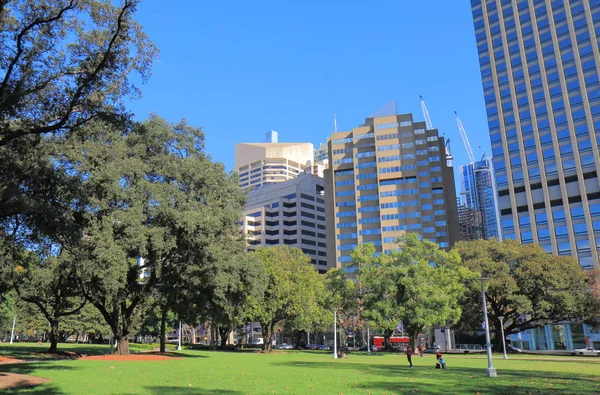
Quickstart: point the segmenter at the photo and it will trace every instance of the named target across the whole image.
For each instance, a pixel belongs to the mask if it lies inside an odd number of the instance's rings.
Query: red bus
[[[392,345],[393,346],[397,346],[401,344],[408,344],[409,342],[409,337],[405,336],[392,336],[389,341]],[[382,336],[373,336],[373,343],[371,343],[379,348],[383,348],[384,346],[384,337]]]

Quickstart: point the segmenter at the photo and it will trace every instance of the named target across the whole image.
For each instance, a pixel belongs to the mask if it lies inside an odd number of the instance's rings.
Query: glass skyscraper
[[[474,237],[477,239],[481,238],[485,239],[494,238],[501,239],[501,234],[499,228],[497,209],[497,199],[492,162],[492,158],[488,157],[484,157],[479,161],[465,165],[459,166],[459,178],[462,198],[461,204],[463,204],[468,208],[477,212],[481,222],[477,227]]]
[[[598,265],[598,248],[600,244],[600,185],[598,175],[600,168],[599,144],[600,140],[600,86],[599,81],[600,57],[598,43],[600,32],[600,0],[472,0],[471,4],[489,125],[503,238],[515,239],[525,243],[538,243],[549,253],[575,256],[585,269]]]

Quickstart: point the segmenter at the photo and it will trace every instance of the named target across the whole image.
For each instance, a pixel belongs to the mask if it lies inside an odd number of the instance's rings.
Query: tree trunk
[[[297,331],[297,335],[294,349],[300,349],[302,345],[303,335],[306,332],[302,330],[303,331]]]
[[[115,354],[117,355],[121,355],[126,356],[130,355],[128,340],[127,336],[118,336],[117,338],[116,336],[117,344],[117,348]]]
[[[273,332],[274,324],[268,324],[264,326],[263,327],[263,350],[268,352],[272,351],[272,344]]]
[[[161,311],[161,318],[160,339],[160,352],[163,353],[166,351],[166,323],[167,315],[168,311],[166,307],[163,307]]]
[[[223,327],[219,327],[218,330],[220,337],[220,346],[223,347],[227,345],[228,338],[230,333],[231,332],[229,328]]]
[[[495,350],[498,352],[503,352],[502,341],[502,335],[500,322],[498,319],[497,321],[494,325],[494,338],[493,342],[495,343]]]
[[[53,354],[57,353],[57,346],[59,334],[58,325],[58,320],[55,320],[51,322],[51,327],[49,335],[50,345],[48,352]]]

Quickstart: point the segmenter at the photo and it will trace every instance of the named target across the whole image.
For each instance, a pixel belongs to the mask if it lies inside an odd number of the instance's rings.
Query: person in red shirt
[[[407,359],[410,365],[410,368],[413,368],[412,359],[412,350],[410,345],[408,345],[406,349],[406,351]]]

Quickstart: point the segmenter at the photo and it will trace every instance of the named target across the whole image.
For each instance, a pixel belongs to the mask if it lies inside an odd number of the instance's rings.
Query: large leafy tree
[[[88,129],[80,141],[70,138],[70,145],[62,157],[56,159],[56,166],[78,176],[81,182],[81,197],[74,209],[82,224],[82,238],[78,250],[80,279],[87,299],[97,308],[110,326],[117,343],[117,354],[128,354],[128,338],[153,300],[164,269],[178,265],[188,265],[200,267],[214,259],[212,252],[215,244],[227,237],[238,237],[238,223],[244,200],[235,178],[225,172],[222,164],[212,162],[203,150],[203,132],[182,122],[171,124],[155,116],[123,132],[100,123]]]
[[[0,146],[5,146],[15,140],[26,136],[60,132],[68,132],[94,119],[112,116],[123,112],[123,98],[139,94],[129,75],[135,71],[144,80],[148,77],[151,63],[156,51],[133,18],[138,0],[122,0],[119,5],[109,0],[54,0],[50,1],[22,0],[1,0],[0,8]]]
[[[255,254],[242,252],[243,246],[236,240],[229,248],[221,248],[228,244],[220,244],[221,249],[220,254],[214,254],[220,257],[206,268],[211,274],[210,276],[194,277],[196,279],[203,278],[206,282],[197,286],[199,300],[197,306],[204,308],[198,314],[205,317],[218,329],[221,341],[221,346],[225,346],[229,336],[232,330],[243,325],[246,321],[250,307],[250,301],[264,294],[266,285],[264,267]]]
[[[74,240],[81,238],[69,205],[82,199],[75,192],[78,179],[70,176],[69,172],[57,171],[53,158],[62,152],[67,138],[90,122],[101,120],[120,124],[129,117],[123,106],[124,100],[138,96],[139,92],[133,81],[145,81],[150,73],[150,65],[157,52],[133,17],[139,0],[55,0],[47,1],[25,0],[0,0],[0,164],[0,249],[7,248],[11,251],[27,248],[43,239],[61,243],[67,238]],[[0,261],[0,272],[9,273],[19,263],[12,254],[3,255]],[[14,236],[15,228],[25,228],[25,238]]]
[[[387,255],[372,258],[370,263],[361,268],[359,275],[368,291],[365,297],[365,316],[382,329],[385,337],[388,339],[401,321],[413,344],[418,336],[425,328],[437,325],[443,325],[458,321],[462,313],[460,303],[466,292],[465,281],[471,277],[471,272],[460,265],[460,256],[454,251],[447,252],[439,249],[438,245],[427,240],[420,240],[416,234],[409,234],[399,239],[401,250]]]
[[[50,345],[48,352],[56,354],[59,337],[59,324],[63,318],[77,314],[84,307],[86,300],[82,297],[75,266],[72,261],[72,256],[64,251],[56,256],[42,257],[31,257],[25,266],[17,266],[14,281],[14,287],[20,299],[37,307],[48,323],[50,327],[49,335]]]
[[[485,289],[488,306],[488,317],[497,334],[501,333],[499,316],[504,316],[504,331],[506,336],[558,320],[569,320],[581,318],[585,304],[588,282],[577,261],[571,257],[548,255],[540,246],[532,244],[522,245],[512,240],[499,241],[494,239],[457,243],[456,248],[462,258],[463,264],[478,275],[490,279]],[[464,316],[463,325],[473,328],[478,327],[481,320],[481,287],[475,284],[463,307],[470,313]],[[501,342],[501,336],[496,336],[497,342]]]
[[[295,329],[304,329],[320,316],[311,314],[320,311],[319,296],[324,288],[321,277],[310,263],[310,259],[298,249],[285,246],[259,248],[254,252],[263,266],[266,277],[265,281],[266,285],[264,293],[258,297],[251,298],[251,309],[249,313],[250,318],[261,322],[264,342],[263,349],[267,351],[271,350],[275,329],[287,320],[296,322]]]

